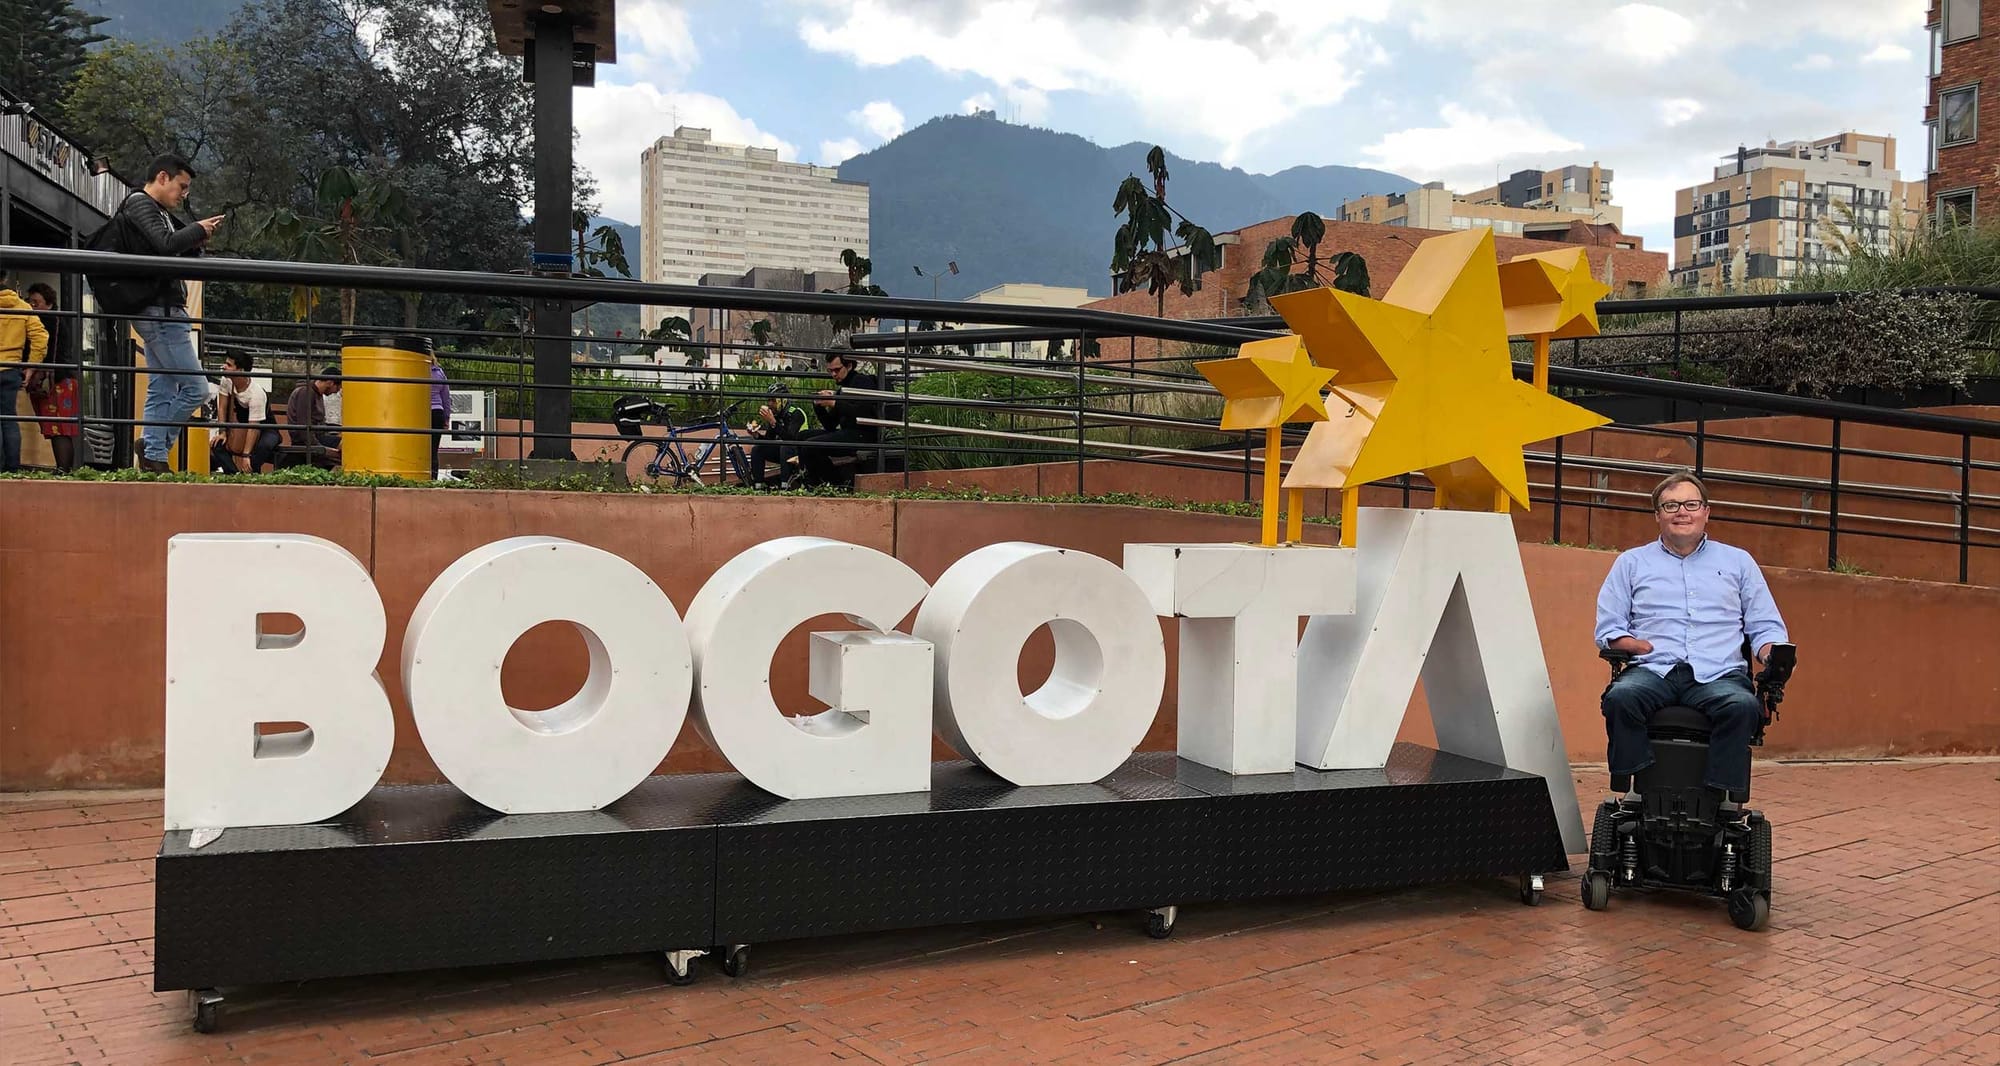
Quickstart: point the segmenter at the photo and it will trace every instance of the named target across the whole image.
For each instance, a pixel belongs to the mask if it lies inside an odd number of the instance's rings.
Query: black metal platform
[[[601,813],[499,816],[448,786],[384,786],[333,822],[301,827],[232,829],[196,850],[185,831],[167,833],[156,861],[155,988],[204,988],[433,968],[693,948],[830,934],[1548,872],[1568,865],[1545,784],[1539,777],[1409,745],[1397,745],[1386,769],[1234,777],[1163,754],[1139,754],[1107,779],[1091,785],[1015,787],[968,763],[937,763],[931,792],[834,800],[781,801],[732,774],[656,776]]]

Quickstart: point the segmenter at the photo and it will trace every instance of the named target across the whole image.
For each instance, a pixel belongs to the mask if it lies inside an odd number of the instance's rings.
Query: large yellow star
[[[1604,424],[1609,420],[1514,380],[1491,232],[1482,228],[1425,240],[1382,301],[1325,289],[1313,300],[1296,299],[1306,293],[1274,297],[1271,303],[1311,348],[1316,336],[1365,347],[1365,351],[1312,352],[1316,362],[1343,370],[1337,391],[1362,413],[1361,400],[1380,396],[1379,412],[1370,427],[1357,418],[1315,427],[1305,446],[1316,461],[1309,470],[1302,454],[1285,486],[1347,488],[1409,472],[1440,471],[1448,478],[1483,477],[1522,507],[1529,506],[1523,445]],[[1378,380],[1347,377],[1349,367],[1381,369]]]
[[[1195,367],[1225,398],[1220,427],[1225,430],[1269,428],[1297,421],[1323,422],[1329,415],[1321,392],[1335,372],[1316,366],[1298,337],[1280,337],[1243,344],[1237,357],[1203,362]]]
[[[1555,340],[1597,335],[1600,331],[1595,304],[1611,290],[1593,277],[1585,250],[1580,247],[1521,255],[1498,267],[1508,333],[1517,336],[1547,335]]]

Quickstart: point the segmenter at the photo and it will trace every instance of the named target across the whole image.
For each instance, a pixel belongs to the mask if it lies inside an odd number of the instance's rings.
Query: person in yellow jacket
[[[18,402],[28,364],[42,363],[47,356],[48,334],[32,306],[9,285],[0,285],[0,474],[20,470],[21,442]]]

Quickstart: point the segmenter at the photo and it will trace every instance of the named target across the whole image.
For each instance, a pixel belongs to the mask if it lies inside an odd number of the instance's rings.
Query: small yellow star
[[[1323,422],[1329,415],[1321,392],[1335,372],[1316,366],[1298,337],[1279,337],[1243,344],[1238,357],[1201,362],[1195,368],[1217,388],[1225,400],[1220,428],[1227,430],[1268,428],[1296,421]]]
[[[1525,509],[1529,505],[1523,445],[1604,424],[1609,420],[1515,380],[1491,232],[1482,228],[1425,240],[1382,301],[1325,289],[1323,297],[1306,302],[1293,293],[1270,301],[1310,346],[1314,337],[1337,337],[1366,351],[1313,352],[1320,364],[1382,368],[1378,379],[1342,376],[1337,390],[1362,414],[1365,399],[1381,398],[1373,425],[1363,426],[1359,417],[1339,427],[1316,427],[1305,448],[1313,453],[1315,471],[1302,470],[1304,454],[1286,486],[1347,488],[1409,472],[1437,470],[1453,481],[1482,476]]]
[[[1587,256],[1583,248],[1568,248],[1519,256],[1498,268],[1508,334],[1516,336],[1549,335],[1553,340],[1598,335],[1600,331],[1595,304],[1611,290],[1593,277]]]

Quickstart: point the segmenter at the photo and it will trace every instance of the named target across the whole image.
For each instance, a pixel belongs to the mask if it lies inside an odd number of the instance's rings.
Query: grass
[[[551,478],[533,476],[513,467],[489,467],[472,471],[464,481],[417,481],[391,476],[296,468],[270,473],[211,478],[181,473],[153,473],[130,470],[109,471],[81,470],[65,474],[33,470],[0,476],[0,480],[65,481],[108,483],[211,483],[215,484],[433,489],[441,491],[480,490],[511,490],[658,495],[892,499],[1049,504],[1090,504],[1136,507],[1250,518],[1261,517],[1261,504],[1241,501],[1181,501],[1130,493],[1040,495],[990,491],[974,487],[915,488],[873,492],[849,492],[828,488],[775,491],[720,485],[667,488],[612,483],[599,473],[580,473]],[[1306,523],[1338,527],[1337,516],[1306,516]]]

